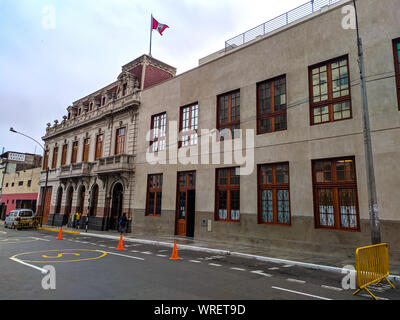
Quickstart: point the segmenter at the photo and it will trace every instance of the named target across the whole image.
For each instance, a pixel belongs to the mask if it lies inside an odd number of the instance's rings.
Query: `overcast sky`
[[[115,81],[121,70],[121,66],[144,54],[149,54],[150,28],[150,18],[151,14],[161,23],[167,24],[170,28],[165,31],[162,37],[155,31],[153,35],[152,56],[177,68],[178,74],[197,67],[199,59],[224,48],[225,41],[308,1],[305,0],[139,0],[0,0],[0,150],[35,153],[42,153],[41,149],[28,139],[8,131],[10,127],[29,135],[43,143],[41,138],[45,133],[46,123],[61,119],[66,113],[66,108],[75,101]]]

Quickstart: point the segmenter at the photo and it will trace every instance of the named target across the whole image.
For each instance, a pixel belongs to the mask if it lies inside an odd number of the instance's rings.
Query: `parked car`
[[[15,209],[17,210],[12,210],[8,216],[6,218],[4,225],[5,228],[15,228],[30,227],[34,227],[36,222],[36,215],[32,210],[26,209]]]

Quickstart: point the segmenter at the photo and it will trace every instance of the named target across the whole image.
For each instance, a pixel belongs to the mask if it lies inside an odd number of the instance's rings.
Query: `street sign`
[[[8,160],[13,161],[24,162],[25,160],[25,154],[17,153],[11,153],[11,151],[8,155]]]

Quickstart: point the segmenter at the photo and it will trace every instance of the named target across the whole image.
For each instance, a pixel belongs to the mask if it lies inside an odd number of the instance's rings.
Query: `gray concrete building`
[[[61,124],[49,125],[44,139],[51,159],[54,148],[59,148],[57,164],[51,174],[53,193],[51,202],[54,221],[67,221],[67,214],[78,209],[94,217],[92,227],[104,230],[114,223],[122,211],[129,215],[130,227],[144,234],[174,235],[276,248],[282,247],[315,252],[352,253],[355,247],[370,244],[370,229],[363,129],[362,100],[357,50],[356,30],[348,27],[351,1],[341,0],[320,8],[312,13],[248,42],[228,46],[223,50],[201,59],[198,67],[175,77],[176,69],[145,55],[127,66],[117,82],[75,103],[69,108],[70,114]],[[400,155],[400,96],[399,55],[400,49],[399,4],[397,0],[358,0],[360,32],[364,48],[372,142],[382,240],[389,243],[391,251],[400,251],[400,169],[398,162]],[[126,149],[119,155],[115,147],[119,128],[126,128]],[[104,134],[104,149],[101,158],[94,158],[97,134]],[[69,163],[74,142],[78,140],[77,163]],[[67,163],[61,164],[61,147],[67,145]],[[90,139],[88,160],[82,156],[86,139]],[[104,106],[99,98],[108,94],[107,102]],[[125,82],[127,78],[126,97],[122,94]],[[95,109],[90,111],[91,100]]]

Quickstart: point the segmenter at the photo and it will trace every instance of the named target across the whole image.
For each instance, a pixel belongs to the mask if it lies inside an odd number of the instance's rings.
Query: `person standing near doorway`
[[[127,224],[127,220],[126,213],[124,213],[120,219],[119,221],[119,225],[120,233],[122,234],[126,233]]]
[[[78,211],[75,215],[76,227],[79,229],[81,217],[81,215]]]

